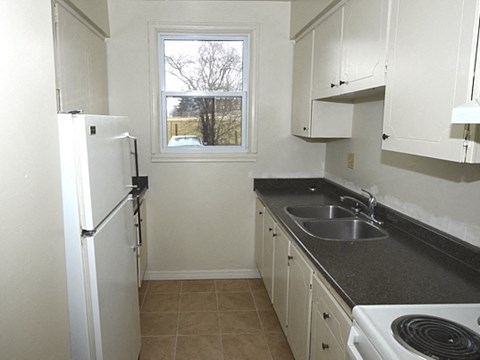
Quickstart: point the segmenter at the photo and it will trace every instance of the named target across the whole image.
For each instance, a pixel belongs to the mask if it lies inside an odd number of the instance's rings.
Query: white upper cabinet
[[[385,85],[385,71],[387,48],[387,34],[390,6],[390,1],[380,0],[348,0],[340,7],[320,23],[315,29],[312,95],[312,99],[322,99],[378,87]]]
[[[387,49],[387,39],[389,15],[391,2],[387,0],[350,0],[345,3],[343,19],[342,60],[340,82],[345,82],[345,90],[350,92],[377,87],[385,85],[385,68]]]
[[[451,125],[452,108],[471,100],[474,89],[474,74],[477,51],[477,40],[479,24],[479,6],[477,0],[446,0],[441,2],[441,7],[437,0],[393,0],[392,18],[388,59],[388,69],[385,98],[385,108],[382,149],[459,162],[480,163],[480,136],[478,126]]]
[[[317,31],[313,30],[297,41],[294,50],[294,59],[291,128],[291,134],[299,136],[313,138],[344,138],[351,137],[352,132],[353,104],[312,101],[313,48],[314,39],[316,38]],[[334,63],[338,65],[339,61]]]
[[[294,52],[293,82],[292,89],[292,117],[291,130],[292,134],[302,136],[310,136],[311,120],[311,95],[312,73],[313,47],[314,30],[295,43]]]
[[[81,19],[71,8],[56,3],[57,14],[55,24],[56,58],[56,77],[59,106],[59,111],[64,112],[75,110],[82,110],[86,113],[97,114],[108,114],[108,88],[106,44],[104,38]]]
[[[323,98],[340,94],[340,81],[342,46],[342,28],[344,7],[343,6],[318,25],[315,30],[313,73],[312,98],[315,99]]]

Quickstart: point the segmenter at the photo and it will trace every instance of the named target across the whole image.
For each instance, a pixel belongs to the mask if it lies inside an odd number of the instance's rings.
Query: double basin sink
[[[385,231],[365,220],[359,218],[351,211],[343,207],[335,205],[300,205],[296,206],[286,206],[285,211],[304,231],[310,235],[323,240],[344,241],[378,240],[386,238],[388,235]]]

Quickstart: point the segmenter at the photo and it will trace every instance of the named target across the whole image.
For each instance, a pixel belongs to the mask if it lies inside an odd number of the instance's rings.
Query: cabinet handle
[[[346,81],[342,81],[342,79],[339,83],[340,86],[344,85],[348,85],[348,82]]]
[[[272,237],[276,237],[278,235],[276,233],[272,233]]]
[[[325,343],[322,342],[322,349],[324,350],[329,349],[329,345]]]
[[[330,86],[332,88],[339,86],[333,83],[331,83]]]
[[[274,228],[269,227],[268,231],[271,232],[273,229]]]
[[[303,130],[306,131],[309,129],[307,127],[303,127]]]
[[[325,320],[330,318],[330,314],[324,312],[323,315],[323,319]]]
[[[382,139],[385,140],[389,138],[390,136],[384,133],[382,136]]]
[[[289,255],[287,258],[288,260],[292,260],[293,258],[294,257]]]
[[[264,213],[261,211],[259,211],[259,215],[262,215]]]

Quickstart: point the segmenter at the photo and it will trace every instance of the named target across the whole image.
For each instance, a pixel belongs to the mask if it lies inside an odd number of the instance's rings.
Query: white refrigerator
[[[59,128],[65,243],[72,360],[138,360],[140,349],[140,328],[136,265],[136,241],[132,215],[131,190],[132,184],[130,156],[130,137],[128,133],[128,118],[122,117],[76,114],[58,114]]]

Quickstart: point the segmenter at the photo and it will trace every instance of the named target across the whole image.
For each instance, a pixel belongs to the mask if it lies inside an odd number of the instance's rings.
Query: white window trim
[[[151,146],[152,162],[256,162],[257,145],[256,101],[256,64],[258,24],[227,24],[223,23],[193,24],[181,25],[157,22],[150,22],[149,27],[150,75],[151,119]],[[159,34],[185,34],[188,33],[195,35],[218,35],[247,36],[249,40],[249,57],[248,92],[246,122],[246,142],[244,151],[228,152],[204,152],[200,153],[188,152],[176,152],[162,151],[162,142],[161,129],[162,123],[160,118],[162,109],[160,101],[159,66],[159,55],[158,42]]]

